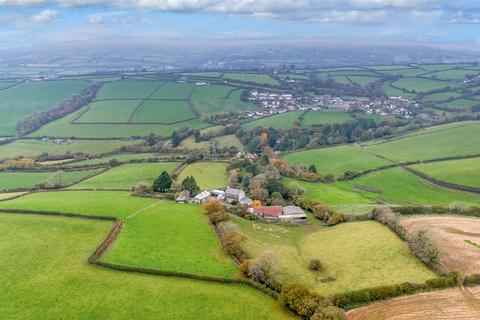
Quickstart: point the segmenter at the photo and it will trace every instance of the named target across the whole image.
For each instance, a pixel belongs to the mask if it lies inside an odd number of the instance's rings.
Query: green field
[[[205,85],[203,86],[197,86],[192,96],[192,101],[196,111],[203,116],[207,116],[220,113],[236,112],[240,113],[256,109],[255,105],[249,102],[240,101],[241,90],[235,90],[235,87],[220,85]]]
[[[213,138],[216,142],[217,144],[217,148],[221,149],[222,148],[227,148],[234,147],[239,151],[243,151],[244,147],[240,140],[233,134],[230,135],[220,136]]]
[[[234,80],[248,82],[254,82],[260,84],[279,85],[278,81],[272,78],[268,75],[266,74],[244,73],[224,73],[223,78],[231,80]]]
[[[354,120],[348,113],[331,111],[310,111],[304,114],[304,118],[300,127],[304,128],[315,125],[332,124],[337,123],[341,123],[349,121]]]
[[[106,100],[104,101],[97,101],[92,103],[87,107],[90,109],[74,122],[78,123],[93,123],[97,122],[110,123],[124,123],[128,122],[131,115],[141,100]]]
[[[262,127],[267,128],[272,127],[278,129],[288,129],[292,127],[295,121],[297,121],[303,111],[293,111],[291,112],[286,112],[272,116],[255,120],[242,125],[243,130],[251,130],[257,127]]]
[[[480,71],[467,70],[459,69],[452,69],[450,70],[440,71],[432,73],[429,74],[424,76],[428,77],[441,80],[463,80],[469,76],[473,76],[478,75]]]
[[[339,75],[330,75],[330,78],[334,80],[334,81],[342,84],[349,85],[351,84],[351,82],[347,76]]]
[[[177,180],[180,184],[182,180],[189,176],[193,176],[195,178],[200,189],[208,189],[225,188],[227,185],[227,173],[226,171],[227,163],[215,162],[200,162],[198,163],[194,163],[189,165],[181,171],[181,172]]]
[[[450,109],[458,109],[460,110],[465,109],[469,109],[474,106],[480,105],[480,101],[475,100],[463,99],[457,99],[459,100],[450,101],[452,102],[442,103],[441,105]]]
[[[161,86],[150,98],[153,99],[181,99],[185,100],[188,99],[191,93],[195,87],[192,83],[178,83],[168,82]]]
[[[200,77],[213,78],[217,78],[222,74],[219,72],[191,72],[189,73],[182,73],[181,75],[188,77]]]
[[[156,133],[165,137],[168,137],[178,128],[179,124],[169,124],[165,125],[153,124],[74,124],[70,123],[84,110],[83,108],[78,111],[66,116],[66,117],[50,122],[29,136],[35,137],[50,136],[92,138],[112,138],[135,137],[140,136],[145,137],[152,133]],[[199,119],[182,122],[181,126],[196,129],[201,129],[210,125]]]
[[[480,134],[480,122],[460,122],[436,127],[415,132],[406,137],[375,145],[368,146],[366,149],[395,161],[404,161],[425,160],[453,156],[476,154],[480,154],[480,141],[478,138]]]
[[[137,163],[127,164],[111,168],[107,171],[99,175],[93,177],[71,187],[73,189],[122,189],[129,190],[137,184],[135,183],[142,182],[153,183],[154,179],[158,177],[163,171],[172,172],[178,164],[169,162],[160,162],[158,163]]]
[[[381,79],[381,78],[374,76],[365,76],[361,75],[357,76],[354,75],[348,76],[349,80],[355,83],[363,86],[372,83]]]
[[[140,107],[135,113],[132,119],[132,122],[137,123],[150,123],[155,122],[164,123],[168,123],[168,124],[180,121],[196,118],[196,116],[190,108],[186,100],[147,100],[142,103]]]
[[[38,111],[48,109],[70,96],[81,91],[87,87],[90,82],[81,80],[64,80],[62,81],[36,81],[29,82],[7,89],[0,91],[0,135],[16,135],[16,131],[15,127],[17,122]]]
[[[48,179],[56,174],[56,172],[27,172],[18,171],[14,172],[0,172],[0,190],[23,189],[28,189],[35,188],[37,184],[43,181]],[[68,185],[88,176],[99,172],[98,168],[93,170],[71,171],[67,171],[62,174],[64,184]]]
[[[292,318],[274,300],[247,286],[220,284],[184,279],[150,276],[95,268],[87,264],[87,258],[103,239],[111,228],[111,223],[54,217],[43,217],[23,215],[1,215],[0,220],[0,235],[1,240],[0,261],[3,277],[0,293],[4,300],[0,309],[3,317],[7,319],[116,319],[158,319],[160,314],[165,319],[186,319],[190,318],[209,319],[287,319]]]
[[[96,98],[97,100],[110,99],[114,99],[118,100],[125,99],[139,99],[144,98],[148,96],[156,90],[162,83],[157,81],[128,80],[122,80],[118,81],[105,83],[97,94]]]
[[[151,153],[139,153],[135,154],[117,154],[103,157],[77,161],[71,163],[61,164],[59,165],[68,166],[96,165],[107,164],[109,161],[114,159],[121,162],[125,161],[136,160],[150,159],[159,158],[164,158],[162,157],[168,158],[168,156],[161,156],[157,154]]]
[[[70,144],[57,144],[51,141],[29,140],[15,140],[14,142],[4,145],[0,145],[0,159],[15,158],[20,156],[27,157],[39,156],[43,153],[47,153],[52,155],[59,154],[74,153],[79,152],[91,154],[99,154],[114,151],[122,146],[140,143],[140,140],[75,140]]]
[[[406,281],[419,282],[435,277],[433,273],[411,254],[403,242],[385,226],[373,221],[342,224],[331,228],[321,228],[318,222],[312,221],[312,225],[300,227],[287,227],[279,225],[268,225],[239,219],[235,219],[236,223],[240,225],[247,238],[244,247],[248,253],[255,257],[266,251],[273,251],[279,256],[281,265],[280,273],[284,282],[301,282],[318,292],[325,295],[382,285],[401,283]],[[308,268],[309,259],[320,259],[326,270],[318,273],[311,272]],[[337,277],[334,281],[322,283],[322,279],[330,276]]]
[[[462,185],[480,188],[480,158],[472,158],[470,159],[464,159],[421,164],[412,166],[412,168],[436,179],[447,182]]]
[[[432,101],[439,102],[444,101],[450,98],[457,98],[461,96],[462,94],[457,92],[451,91],[447,91],[449,92],[444,92],[432,94],[424,96],[423,100],[428,101]]]
[[[434,90],[441,89],[449,86],[453,86],[454,84],[453,82],[445,81],[433,80],[422,78],[401,78],[401,79],[394,81],[393,84],[395,87],[402,88],[414,92],[428,92]]]
[[[361,149],[361,148],[350,145],[343,146],[317,149],[291,153],[284,156],[284,159],[291,164],[303,165],[308,167],[309,165],[314,164],[319,172],[327,174],[332,174],[337,177],[341,176],[347,171],[357,171],[361,172],[367,170],[390,164],[390,162],[375,156]]]
[[[300,74],[293,74],[281,73],[283,74],[278,74],[278,77],[285,80],[285,79],[302,80],[307,80],[309,79],[308,76]]]
[[[383,90],[387,96],[401,96],[407,98],[411,98],[415,97],[415,94],[409,93],[399,89],[392,87],[392,83],[390,80],[389,82],[385,82],[383,86]]]

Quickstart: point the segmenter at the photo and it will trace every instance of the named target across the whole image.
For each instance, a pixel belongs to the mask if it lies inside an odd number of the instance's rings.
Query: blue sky
[[[126,37],[187,40],[192,39],[286,39],[284,40],[317,38],[350,44],[353,38],[361,43],[376,42],[393,42],[462,46],[480,49],[480,1],[412,0],[136,0],[0,0],[0,45],[5,48],[71,41]]]

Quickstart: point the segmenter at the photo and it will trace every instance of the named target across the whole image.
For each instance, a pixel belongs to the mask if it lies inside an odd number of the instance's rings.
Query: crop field
[[[326,295],[380,285],[393,284],[407,281],[421,282],[434,277],[434,273],[427,268],[414,256],[409,251],[403,242],[385,226],[373,221],[348,223],[329,228],[321,228],[318,222],[312,221],[308,227],[289,227],[278,225],[269,225],[261,223],[235,219],[235,223],[239,224],[247,239],[244,245],[246,251],[255,257],[266,251],[273,251],[278,255],[281,266],[281,274],[285,282],[301,282],[320,293]],[[308,270],[309,259],[319,259],[325,267],[324,271],[317,273]],[[327,282],[321,280],[333,275],[337,280]]]
[[[412,168],[438,180],[467,186],[480,188],[480,158],[472,158],[470,159],[463,159],[420,164],[411,166]]]
[[[178,164],[171,162],[160,162],[158,163],[140,163],[126,164],[114,167],[101,174],[88,179],[71,187],[73,189],[124,189],[129,190],[139,182],[153,183],[153,182],[163,171],[172,172]]]
[[[0,308],[3,317],[10,319],[58,319],[63,318],[90,319],[94,318],[111,319],[158,319],[159,314],[168,319],[186,319],[190,317],[217,319],[253,319],[259,317],[263,319],[292,319],[274,300],[254,289],[247,286],[212,283],[186,279],[142,275],[96,268],[87,264],[87,258],[104,238],[111,228],[111,223],[67,218],[3,214],[0,218],[0,236],[2,245],[0,264],[3,274],[2,286],[0,291],[4,300]],[[64,301],[61,303],[52,303],[52,301]]]
[[[187,100],[195,87],[193,84],[187,83],[178,83],[168,82],[161,86],[150,98],[153,99],[178,99]]]
[[[477,137],[480,135],[480,122],[469,122],[465,123],[455,123],[419,131],[405,137],[375,145],[367,146],[367,150],[388,158],[395,161],[405,161],[424,160],[455,156],[478,154],[480,153],[480,142]]]
[[[196,118],[196,116],[190,108],[186,100],[147,100],[142,103],[140,107],[135,113],[132,119],[132,122],[137,123],[147,123],[151,122],[166,123],[172,123],[186,120]]]
[[[304,114],[304,118],[300,126],[303,128],[309,127],[315,125],[331,124],[338,123],[343,123],[348,121],[355,120],[347,113],[342,112],[326,111],[311,111]]]
[[[426,230],[430,241],[438,249],[442,273],[443,272],[459,271],[460,275],[465,276],[480,273],[480,218],[445,216],[415,216],[402,219],[402,224],[409,234],[417,230]]]
[[[423,78],[402,78],[392,83],[395,87],[402,88],[410,91],[419,92],[428,92],[434,90],[445,88],[445,87],[454,85],[454,83],[447,81],[432,80]]]
[[[279,85],[278,81],[265,74],[243,73],[224,73],[223,78],[231,80],[243,81],[248,82],[254,82],[260,84]]]
[[[141,100],[105,100],[103,101],[97,101],[92,103],[87,107],[88,111],[79,118],[75,120],[75,123],[93,123],[97,122],[108,123],[125,123],[129,121],[130,116],[134,111],[137,106]]]
[[[328,174],[332,174],[337,177],[341,176],[347,171],[356,171],[360,172],[391,164],[391,162],[371,154],[361,149],[361,148],[349,145],[335,147],[315,149],[287,154],[284,159],[291,164],[303,165],[307,167],[313,163],[316,167],[318,172]]]
[[[203,117],[219,113],[238,112],[243,112],[257,109],[253,103],[240,101],[241,90],[235,90],[235,87],[220,85],[206,85],[204,86],[198,86],[195,90],[192,96],[192,102],[196,111],[202,115]]]
[[[436,320],[451,319],[474,320],[479,319],[480,315],[480,287],[475,287],[466,289],[455,288],[400,297],[385,301],[379,302],[363,307],[349,311],[347,315],[347,320],[394,320],[415,319]]]
[[[37,184],[48,179],[57,174],[56,172],[28,172],[17,171],[13,172],[0,172],[0,190],[27,189],[35,188]],[[70,171],[66,171],[61,174],[64,184],[68,185],[100,171],[97,169],[92,170]]]
[[[0,135],[16,135],[16,123],[26,117],[36,112],[50,108],[70,96],[81,91],[87,87],[89,82],[81,80],[64,80],[62,81],[47,81],[29,82],[0,91]]]
[[[139,99],[144,98],[148,96],[154,92],[162,83],[155,81],[129,80],[121,80],[119,81],[105,83],[97,94],[96,98],[97,100],[112,99],[120,100],[125,99]]]
[[[189,176],[193,176],[201,190],[208,189],[223,188],[227,186],[227,173],[226,171],[227,163],[217,162],[200,162],[198,163],[194,163],[189,165],[183,169],[177,179],[178,182],[180,182],[184,179]]]
[[[14,142],[0,146],[0,159],[16,158],[20,156],[29,157],[38,156],[44,153],[55,155],[56,154],[64,154],[68,152],[73,153],[79,152],[91,154],[96,154],[114,151],[122,146],[135,144],[140,142],[140,140],[75,140],[70,144],[57,144],[51,141],[29,140],[15,140]]]
[[[243,124],[242,127],[245,130],[251,130],[257,127],[262,127],[267,128],[272,127],[278,129],[286,129],[291,128],[295,121],[297,121],[303,111],[293,111],[291,112],[287,112],[268,117],[259,119]]]

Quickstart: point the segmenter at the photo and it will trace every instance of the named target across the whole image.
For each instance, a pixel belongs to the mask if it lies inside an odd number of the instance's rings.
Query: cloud
[[[33,22],[44,24],[46,23],[50,23],[57,19],[60,15],[58,11],[54,10],[47,9],[33,15],[32,18],[31,18]]]

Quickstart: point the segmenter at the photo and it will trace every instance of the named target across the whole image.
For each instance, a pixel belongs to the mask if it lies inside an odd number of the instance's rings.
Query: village
[[[239,205],[247,207],[247,212],[262,220],[269,221],[300,223],[306,221],[307,216],[301,207],[291,205],[285,206],[262,206],[259,202],[247,197],[245,193],[242,189],[228,187],[224,190],[217,189],[209,191],[205,190],[192,197],[191,196],[189,191],[185,190],[179,193],[175,202],[184,204],[186,203],[205,204],[213,199],[217,199],[228,205]]]
[[[272,115],[296,110],[309,111],[329,110],[346,112],[351,111],[361,112],[368,115],[398,116],[407,118],[411,117],[415,110],[419,109],[421,106],[415,101],[398,96],[371,99],[365,98],[355,98],[343,99],[339,97],[328,95],[309,95],[302,97],[295,97],[289,93],[280,93],[267,91],[251,90],[249,93],[248,100],[253,102],[259,106],[261,110],[246,113],[246,117],[256,119]]]

